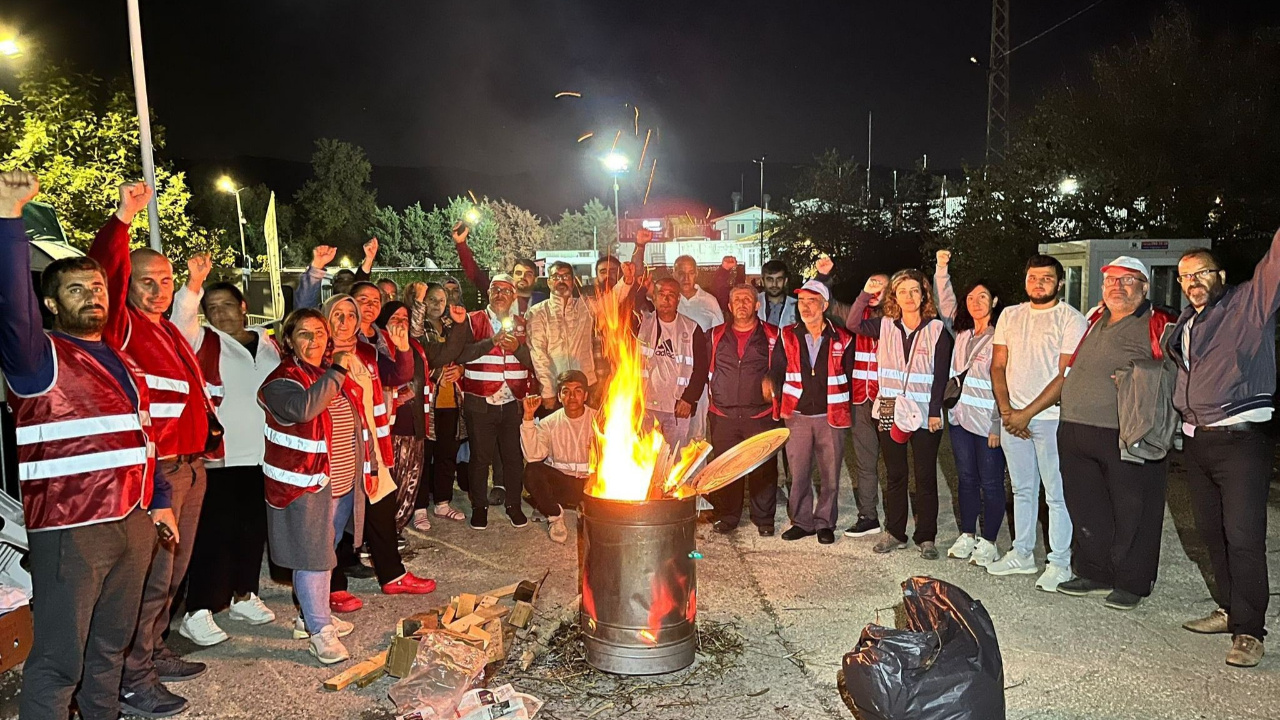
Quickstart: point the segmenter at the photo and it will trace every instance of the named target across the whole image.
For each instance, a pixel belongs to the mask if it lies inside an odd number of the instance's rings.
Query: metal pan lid
[[[721,454],[693,478],[689,483],[697,494],[707,494],[728,485],[765,463],[786,443],[790,435],[789,428],[776,428],[754,436],[743,441]]]

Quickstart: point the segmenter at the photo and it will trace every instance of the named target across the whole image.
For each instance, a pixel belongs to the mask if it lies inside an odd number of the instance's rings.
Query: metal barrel
[[[579,555],[583,597],[580,617],[588,663],[605,672],[627,675],[648,675],[666,673],[685,668],[693,663],[695,646],[696,574],[694,559],[690,556],[695,550],[696,498],[632,502],[584,496],[580,512]]]

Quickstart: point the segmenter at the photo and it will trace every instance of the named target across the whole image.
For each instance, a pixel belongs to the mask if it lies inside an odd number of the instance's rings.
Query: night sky
[[[723,207],[745,172],[748,204],[756,202],[758,178],[749,159],[766,152],[772,168],[804,163],[829,146],[866,160],[866,111],[875,112],[875,163],[906,167],[927,152],[931,168],[955,168],[982,158],[985,118],[985,73],[967,58],[987,56],[991,5],[985,0],[903,0],[807,2],[569,2],[501,2],[274,0],[203,2],[142,0],[151,103],[168,134],[167,156],[197,164],[253,157],[306,160],[316,137],[339,137],[363,145],[376,167],[429,167],[449,182],[493,184],[474,188],[550,214],[606,192],[610,184],[597,159],[622,129],[620,149],[636,159],[647,128],[659,133],[649,152],[659,158],[652,197],[687,196]],[[7,0],[0,19],[42,45],[38,56],[113,76],[129,72],[124,0]],[[1085,76],[1089,52],[1147,34],[1151,19],[1165,4],[1157,0],[1105,0],[1086,14],[1013,55],[1014,112],[1028,108],[1053,81]],[[1216,31],[1246,32],[1260,24],[1280,24],[1280,3],[1242,0],[1191,0],[1186,3]],[[1093,0],[1012,1],[1012,35],[1016,45],[1090,4]],[[626,192],[638,199],[648,178],[648,159],[643,172],[631,173]],[[12,87],[12,71],[0,66],[0,84]],[[558,91],[579,91],[584,97],[552,99]],[[392,188],[379,187],[383,198],[401,198]],[[640,108],[639,137],[635,137],[634,106]],[[597,135],[581,145],[575,140],[588,131]]]

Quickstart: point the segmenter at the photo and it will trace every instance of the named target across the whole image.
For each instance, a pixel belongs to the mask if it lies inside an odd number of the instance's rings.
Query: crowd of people
[[[436,583],[408,572],[401,558],[406,530],[429,533],[433,523],[458,522],[482,532],[499,505],[513,528],[528,528],[525,502],[545,519],[551,542],[568,541],[565,513],[578,505],[588,473],[595,420],[611,376],[605,318],[625,317],[638,341],[648,416],[673,447],[704,437],[718,454],[766,430],[785,425],[786,541],[835,542],[846,438],[852,443],[857,519],[843,535],[872,538],[876,554],[916,547],[923,560],[939,560],[937,458],[945,429],[957,467],[959,535],[944,553],[998,576],[1039,573],[1036,588],[1073,596],[1102,595],[1110,609],[1131,610],[1153,591],[1159,562],[1169,448],[1176,428],[1182,434],[1197,523],[1213,561],[1215,612],[1184,625],[1191,632],[1231,634],[1228,664],[1253,667],[1262,658],[1269,591],[1265,556],[1266,498],[1275,444],[1267,430],[1275,384],[1275,315],[1280,299],[1280,234],[1250,281],[1231,286],[1209,250],[1190,250],[1177,265],[1188,307],[1178,316],[1147,300],[1151,272],[1141,260],[1120,256],[1102,268],[1103,301],[1086,315],[1059,300],[1065,271],[1055,258],[1037,254],[1025,266],[1026,303],[1004,307],[996,285],[980,280],[954,292],[946,250],[938,253],[932,279],[915,268],[871,276],[852,305],[831,299],[832,259],[820,256],[816,276],[799,284],[780,260],[765,262],[759,287],[737,281],[736,260],[727,259],[703,288],[695,259],[683,255],[662,278],[642,263],[650,233],[640,232],[631,262],[603,256],[586,288],[567,263],[551,262],[540,294],[538,264],[524,258],[492,277],[476,264],[463,222],[452,233],[466,278],[485,291],[481,309],[466,311],[458,282],[398,284],[370,277],[378,241],[369,241],[360,270],[336,272],[323,299],[335,247],[318,246],[294,293],[294,308],[278,327],[251,326],[240,286],[213,281],[208,256],[187,258],[187,281],[176,289],[172,261],[154,249],[129,250],[129,225],[153,192],[142,182],[121,186],[118,210],[99,231],[87,256],[55,261],[34,288],[21,213],[40,185],[28,172],[0,173],[0,357],[15,417],[34,594],[35,641],[23,677],[22,718],[66,718],[73,700],[84,718],[115,718],[121,708],[153,718],[177,714],[188,704],[166,686],[198,677],[206,666],[180,658],[164,643],[180,584],[188,579],[177,632],[201,646],[227,641],[226,623],[261,625],[276,619],[258,594],[264,554],[292,577],[295,636],[321,664],[349,658],[342,641],[363,601],[348,590],[349,577],[375,577],[383,594],[430,594]],[[760,536],[775,535],[780,468],[771,460],[711,496],[706,516],[716,534],[735,533],[747,513]],[[1002,554],[996,545],[1006,510],[1005,468],[1012,485],[1012,545]],[[1048,507],[1045,567],[1034,554],[1041,487]],[[881,525],[879,460],[886,469]]]

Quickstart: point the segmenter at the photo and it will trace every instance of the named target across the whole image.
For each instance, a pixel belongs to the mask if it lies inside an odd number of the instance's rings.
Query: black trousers
[[[912,538],[916,544],[936,541],[939,506],[937,480],[937,458],[943,433],[922,429],[914,432],[906,444],[895,442],[889,432],[877,430],[881,453],[886,468],[887,480],[884,494],[885,530],[901,542],[907,541],[906,527],[909,505],[914,514],[914,532]],[[908,446],[914,462],[915,476],[914,492],[911,490],[908,457]]]
[[[397,506],[396,496],[394,492],[377,502],[366,505],[364,518],[363,535],[379,585],[384,585],[401,577],[406,573],[397,545],[398,534],[395,525]],[[331,592],[348,590],[348,581],[343,569],[359,562],[354,550],[351,536],[345,534],[336,549],[337,566],[331,575]]]
[[[520,508],[523,489],[522,477],[523,455],[520,444],[519,429],[524,414],[519,400],[499,406],[489,405],[483,399],[468,395],[465,400],[471,453],[469,465],[469,496],[473,510],[488,510],[489,471],[496,459],[500,458],[503,474],[507,508]]]
[[[1208,549],[1214,577],[1210,590],[1215,601],[1228,612],[1230,630],[1233,635],[1244,634],[1260,639],[1264,637],[1269,591],[1266,549],[1267,500],[1275,448],[1274,438],[1260,431],[1208,431],[1200,429],[1194,437],[1185,437],[1183,447],[1197,528]]]
[[[732,527],[736,527],[740,522],[744,504],[744,489],[750,497],[750,520],[758,527],[775,525],[778,471],[777,462],[772,458],[745,477],[711,493],[709,499],[719,520]],[[776,428],[779,424],[768,416],[761,418],[731,418],[708,413],[709,438],[716,455],[726,452],[738,443],[765,431]]]
[[[234,595],[244,595],[258,592],[263,555],[266,543],[266,505],[264,501],[264,479],[261,465],[220,468],[206,468],[207,487],[188,573],[188,583],[185,604],[187,612],[206,610],[215,613],[228,607]]]
[[[1163,461],[1138,464],[1120,460],[1118,430],[1062,421],[1058,430],[1058,447],[1066,504],[1072,522],[1074,570],[1078,576],[1144,597],[1152,592],[1158,571],[1167,484],[1167,463]]]
[[[531,504],[541,513],[549,518],[558,516],[562,507],[574,508],[580,503],[585,479],[571,476],[543,462],[531,462],[524,467],[523,482],[531,500]]]
[[[424,464],[424,479],[419,486],[415,507],[417,509],[427,508],[433,503],[450,502],[453,497],[453,488],[456,477],[461,488],[468,487],[465,479],[459,475],[457,456],[459,444],[457,434],[460,411],[456,408],[436,408],[435,413],[436,440],[425,440]]]

